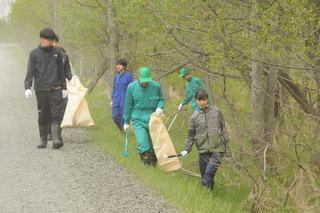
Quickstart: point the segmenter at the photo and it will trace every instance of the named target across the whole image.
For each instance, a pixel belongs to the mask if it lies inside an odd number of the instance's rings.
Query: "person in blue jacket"
[[[191,75],[190,70],[184,68],[180,70],[180,77],[186,81],[186,96],[185,98],[178,107],[178,111],[180,111],[182,107],[182,106],[188,104],[191,100],[191,108],[193,114],[199,107],[195,100],[194,95],[199,89],[203,89],[206,90],[206,87],[202,80],[198,78]]]
[[[129,125],[131,119],[132,125],[137,144],[137,149],[140,156],[141,161],[147,166],[151,165],[155,166],[157,161],[156,156],[154,152],[152,141],[149,131],[149,126],[150,116],[153,112],[157,112],[157,115],[160,116],[164,107],[164,98],[163,98],[161,85],[157,82],[153,81],[150,74],[150,69],[146,67],[141,67],[138,71],[139,80],[133,82],[129,85],[126,93],[126,97],[124,115],[124,131],[129,131]]]
[[[122,133],[123,131],[124,120],[123,117],[124,109],[127,86],[133,81],[133,77],[130,73],[126,72],[127,64],[126,60],[120,58],[117,62],[117,69],[119,73],[118,73],[114,76],[113,85],[113,89],[111,97],[112,114],[112,118],[114,122],[120,130]]]

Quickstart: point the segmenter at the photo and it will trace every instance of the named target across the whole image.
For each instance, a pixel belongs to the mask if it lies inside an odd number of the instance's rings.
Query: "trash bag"
[[[163,169],[167,172],[175,171],[180,169],[181,167],[178,157],[174,157],[165,159],[165,158],[162,154],[168,155],[168,156],[172,155],[176,155],[176,152],[174,148],[173,144],[165,126],[163,123],[162,119],[165,115],[158,116],[156,112],[155,112],[151,114],[150,118],[149,127],[149,131],[151,136],[154,149],[156,155],[158,160],[159,167]]]
[[[85,95],[87,95],[87,91],[88,89],[84,87],[83,86],[77,76],[73,76],[72,78],[67,85],[68,101],[64,115],[63,120],[61,124],[61,128],[70,128],[85,127],[92,126],[95,124],[94,123],[89,110],[87,101],[85,99]]]

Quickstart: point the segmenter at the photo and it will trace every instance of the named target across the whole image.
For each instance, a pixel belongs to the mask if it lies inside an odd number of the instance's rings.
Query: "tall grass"
[[[122,157],[125,137],[118,129],[111,118],[111,111],[109,95],[105,93],[103,85],[99,84],[90,95],[86,96],[89,106],[91,114],[95,122],[95,126],[87,129],[88,134],[92,137],[94,143],[102,147],[107,154],[113,156],[115,161],[127,169],[128,172],[143,184],[154,190],[154,193],[165,198],[170,203],[182,212],[242,212],[247,211],[242,208],[242,203],[250,191],[248,187],[244,187],[240,188],[238,183],[234,184],[226,181],[232,177],[226,178],[233,173],[230,168],[223,166],[218,170],[216,177],[216,183],[214,191],[201,191],[201,179],[199,178],[184,174],[182,170],[168,173],[162,171],[159,167],[151,168],[146,168],[141,162],[136,147],[136,143],[133,133],[129,133],[128,144],[128,157]],[[187,123],[183,121],[182,117],[188,117],[187,110],[179,114],[170,132],[169,132],[177,152],[178,153],[183,149],[184,141],[187,131]],[[196,173],[199,173],[197,161],[198,157],[196,148],[186,157],[181,160],[183,164],[190,162],[186,167]],[[171,114],[175,111],[178,102],[175,100],[166,101],[165,113]],[[166,124],[167,128],[169,126],[173,117]]]

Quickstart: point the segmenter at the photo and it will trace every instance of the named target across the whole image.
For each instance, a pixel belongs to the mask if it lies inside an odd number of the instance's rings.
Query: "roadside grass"
[[[127,169],[129,173],[143,184],[152,189],[156,195],[166,198],[167,201],[182,212],[247,212],[242,207],[242,203],[250,191],[249,187],[239,187],[239,183],[229,183],[225,181],[232,179],[232,177],[224,178],[233,174],[229,167],[222,167],[218,171],[216,177],[216,183],[214,191],[201,191],[201,179],[193,176],[183,174],[181,170],[173,172],[167,173],[158,168],[146,168],[141,162],[136,149],[136,144],[134,136],[132,132],[129,133],[128,142],[128,149],[129,157],[122,157],[124,145],[125,137],[119,130],[113,122],[111,115],[110,99],[104,91],[104,85],[98,84],[91,94],[86,96],[91,114],[96,125],[86,129],[89,135],[98,146],[102,147],[106,154],[113,156],[114,160]],[[184,141],[187,131],[187,124],[183,119],[188,114],[183,112],[177,116],[171,131],[169,132],[177,153],[183,149]],[[194,173],[199,174],[197,161],[198,157],[196,148],[194,147],[192,152],[186,158],[180,158],[183,164]],[[178,102],[174,100],[166,100],[164,112],[174,112]],[[166,123],[167,129],[170,124],[173,117],[172,115],[170,120]]]

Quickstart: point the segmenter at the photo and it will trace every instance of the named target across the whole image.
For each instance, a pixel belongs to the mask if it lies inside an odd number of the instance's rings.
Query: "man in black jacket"
[[[55,34],[52,29],[44,28],[40,33],[41,44],[36,48],[30,52],[26,77],[24,82],[25,88],[25,95],[28,99],[32,95],[31,88],[34,79],[34,89],[36,94],[38,113],[38,121],[40,136],[40,144],[36,147],[41,148],[47,148],[47,131],[48,125],[51,125],[51,129],[53,142],[53,148],[57,149],[63,146],[63,142],[59,140],[59,131],[63,116],[61,111],[61,107],[63,100],[67,95],[65,75],[63,67],[62,55],[60,50],[52,46],[52,43],[55,38]],[[51,114],[51,124],[48,118],[48,114]]]

